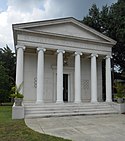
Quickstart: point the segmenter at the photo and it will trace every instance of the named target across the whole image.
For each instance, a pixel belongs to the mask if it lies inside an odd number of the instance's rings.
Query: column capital
[[[43,48],[38,47],[37,49],[37,53],[38,52],[42,50],[44,53],[46,50],[47,49]]]
[[[64,50],[58,49],[57,52],[58,53],[62,52],[64,55],[65,51]]]
[[[16,49],[22,48],[24,51],[26,47],[22,45],[16,45]]]
[[[110,55],[108,55],[104,58],[106,59],[110,58],[110,59],[114,58]]]
[[[76,50],[75,55],[82,55],[82,52],[78,51],[77,52]]]
[[[98,54],[94,53],[93,54],[92,52],[91,57],[98,57]]]

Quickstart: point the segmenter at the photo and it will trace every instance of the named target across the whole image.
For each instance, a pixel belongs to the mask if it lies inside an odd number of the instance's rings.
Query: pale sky
[[[110,5],[117,2],[117,0],[0,0],[0,48],[6,46],[6,43],[13,51],[14,49],[13,41],[12,24],[26,22],[45,20],[68,17],[73,17],[79,20],[82,20],[84,16],[88,15],[89,9],[94,3],[100,8],[105,5]]]

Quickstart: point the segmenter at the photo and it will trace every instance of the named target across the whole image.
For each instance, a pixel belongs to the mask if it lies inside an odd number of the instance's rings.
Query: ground
[[[69,139],[71,139],[74,141],[125,141],[125,115],[119,114],[110,114],[106,115],[97,115],[83,116],[65,117],[61,117],[43,118],[29,119],[25,119],[26,124],[32,129],[41,133],[45,133],[51,135],[57,136]]]

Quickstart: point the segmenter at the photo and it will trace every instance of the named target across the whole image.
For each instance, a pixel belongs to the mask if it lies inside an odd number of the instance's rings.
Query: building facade
[[[34,103],[38,104],[45,103],[61,103],[68,102],[72,103],[91,102],[99,102],[103,101],[102,86],[102,60],[105,59],[106,77],[106,102],[112,102],[111,79],[111,55],[112,47],[117,43],[108,37],[107,37],[73,18],[64,18],[53,20],[43,21],[27,23],[15,24],[13,26],[14,40],[15,48],[17,53],[16,76],[16,83],[18,87],[21,83],[23,86],[21,92],[24,96],[24,103]]]

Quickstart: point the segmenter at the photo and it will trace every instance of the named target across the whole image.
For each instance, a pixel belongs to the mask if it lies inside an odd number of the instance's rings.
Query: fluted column
[[[112,90],[111,77],[111,56],[106,56],[106,102],[112,102]]]
[[[37,70],[37,99],[36,103],[39,103],[37,104],[42,103],[44,102],[43,98],[44,90],[44,52],[47,50],[43,48],[37,48],[38,55]]]
[[[24,54],[25,46],[16,45],[18,46],[16,46],[17,54],[16,69],[16,84],[18,88],[21,84],[22,86],[20,92],[21,93],[23,94],[23,88],[24,74]]]
[[[75,101],[73,102],[78,103],[82,102],[81,101],[81,66],[80,59],[80,55],[82,55],[82,53],[80,52],[75,52]]]
[[[97,102],[97,64],[96,57],[98,57],[98,55],[96,54],[91,54],[91,102]]]
[[[57,99],[56,103],[63,103],[63,53],[65,53],[65,51],[63,50],[57,50]]]

